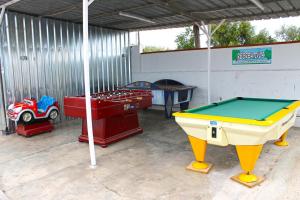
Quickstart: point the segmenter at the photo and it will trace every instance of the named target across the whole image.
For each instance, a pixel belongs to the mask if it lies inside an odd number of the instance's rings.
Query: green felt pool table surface
[[[251,98],[246,98],[240,97],[220,102],[197,108],[184,111],[188,113],[198,114],[218,116],[228,117],[259,120],[263,120],[275,113],[288,106],[296,101],[291,100],[269,99]]]

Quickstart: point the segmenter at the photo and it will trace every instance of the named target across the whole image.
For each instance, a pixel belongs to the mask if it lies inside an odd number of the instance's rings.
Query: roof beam
[[[173,12],[177,13],[176,14],[184,16],[192,20],[198,21],[196,20],[199,20],[190,13],[191,12],[186,12],[180,9],[175,6],[172,5],[172,0],[148,0],[155,3],[158,3],[165,8],[172,11]]]
[[[213,10],[209,9],[211,10],[196,11],[192,11],[191,14],[204,14],[218,12],[232,10],[236,10],[251,9],[256,8],[258,7],[247,4],[244,4],[236,6],[225,7]]]
[[[94,19],[98,17],[105,17],[119,15],[120,12],[129,12],[135,10],[143,9],[155,6],[159,6],[163,4],[161,2],[157,2],[152,0],[146,0],[147,4],[133,7],[124,9],[117,10],[110,12],[105,12],[89,16],[89,19]],[[81,21],[81,18],[77,18],[79,19],[75,19],[76,22]],[[168,2],[177,1],[175,0],[168,0]]]
[[[122,16],[134,19],[145,22],[154,24],[157,23],[149,19],[142,16],[140,16],[129,13],[121,11],[118,13],[121,17]]]
[[[259,1],[261,0],[249,0],[260,9],[263,11],[264,11],[265,7],[264,9],[264,5]]]
[[[191,11],[191,14],[205,14],[207,13],[218,12],[230,10],[237,10],[250,9],[257,8],[257,6],[256,6],[251,3],[242,3],[244,4],[236,5],[237,6],[222,7],[215,9],[209,9],[201,11]],[[264,5],[271,3],[277,3],[283,0],[265,0],[264,3]]]
[[[123,27],[125,30],[127,24],[129,30],[131,26],[135,29],[163,27],[170,23],[164,20],[160,20],[160,16],[155,16],[153,13],[151,17],[144,17],[154,21],[158,24],[145,24],[134,22],[131,24],[129,19],[119,17],[115,17],[109,20],[109,16],[118,16],[120,12],[126,12],[138,15],[133,11],[143,11],[143,9],[152,10],[155,5],[167,11],[165,12],[161,12],[169,15],[169,17],[175,16],[179,16],[179,19],[174,19],[168,27],[177,26],[188,24],[191,25],[195,22],[198,22],[202,20],[206,23],[215,23],[226,17],[229,21],[261,19],[261,17],[266,18],[285,16],[300,14],[300,11],[294,7],[290,10],[284,9],[280,11],[272,11],[271,3],[275,3],[277,4],[284,0],[262,0],[256,1],[261,3],[264,7],[264,11],[259,10],[256,4],[253,3],[252,0],[242,1],[245,3],[240,3],[236,0],[234,4],[226,2],[227,3],[222,6],[213,3],[211,8],[200,6],[196,9],[188,10],[183,9],[184,4],[183,1],[175,0],[145,0],[141,1],[140,5],[129,7],[131,6],[123,6],[119,9],[111,9],[103,7],[100,0],[98,5],[103,11],[90,16],[91,21],[95,21],[97,26],[102,26],[106,24],[108,28],[113,27],[118,28]],[[53,11],[53,10],[48,13],[42,14],[41,16],[57,17],[58,18],[64,19],[65,14],[69,13],[78,14],[78,16],[72,17],[71,21],[76,22],[81,22],[80,12],[81,4],[74,3]],[[1,5],[0,6],[0,13],[2,7],[11,5],[22,0],[12,0]],[[15,8],[18,10],[23,9],[18,6]],[[92,20],[98,18],[103,18],[105,19]],[[94,0],[88,0],[88,2],[92,2]],[[237,11],[237,15],[232,11]],[[226,15],[223,13],[229,13],[230,15]],[[216,16],[210,15],[216,13]],[[291,5],[291,1],[287,0]],[[12,6],[12,10],[16,9]],[[243,12],[246,8],[247,12]],[[241,13],[238,13],[239,9]],[[136,27],[133,25],[136,24]]]
[[[100,17],[105,17],[119,15],[119,12],[130,12],[130,11],[142,9],[155,6],[156,6],[160,4],[151,3],[147,3],[149,4],[143,5],[138,6],[125,9],[115,10],[111,12],[103,12],[98,14],[90,15],[89,18],[90,20],[93,19]],[[82,18],[77,18],[79,19],[77,19],[73,20],[77,22],[82,20],[80,19]]]
[[[74,4],[70,6],[63,8],[62,9],[47,13],[41,15],[41,16],[46,17],[53,17],[57,15],[64,14],[64,13],[72,11],[77,9],[81,9],[82,7],[82,3],[76,3],[78,4]]]
[[[244,21],[245,20],[247,19],[248,21],[253,20],[255,20],[255,17],[265,17],[265,19],[269,19],[273,17],[268,17],[268,15],[281,15],[286,14],[288,16],[290,15],[286,13],[290,13],[294,12],[296,13],[300,13],[300,8],[298,9],[288,11],[274,12],[276,13],[272,12],[265,12],[261,14],[257,15],[253,14],[249,15],[239,16],[227,17],[226,19],[229,21],[237,19],[241,19],[242,17],[242,20],[239,21],[242,21],[245,17]],[[216,22],[220,20],[222,20],[222,18],[216,18],[210,21],[215,22]]]
[[[145,0],[146,4],[133,7],[124,9],[114,10],[110,12],[104,12],[97,14],[96,14],[89,16],[89,19],[94,19],[100,17],[104,17],[115,16],[119,15],[120,12],[129,12],[135,10],[140,10],[151,7],[156,6],[160,6],[174,13],[174,16],[179,15],[189,18],[191,21],[195,21],[206,20],[206,16],[200,16],[203,15],[215,12],[220,12],[224,11],[233,10],[248,9],[257,8],[256,6],[249,2],[234,6],[230,6],[222,7],[217,6],[215,9],[211,9],[196,11],[184,11],[179,7],[171,3],[178,0]],[[76,10],[80,8],[81,8],[81,4],[74,4],[58,11],[50,13],[41,16],[49,16],[51,17],[59,15]],[[265,0],[264,3],[265,4],[272,2],[277,2],[281,0]],[[71,21],[77,22],[81,22],[82,18],[81,17],[73,20]],[[148,18],[151,20],[155,20],[156,16],[155,18]],[[109,23],[106,24],[109,25]]]
[[[237,6],[227,7],[221,7],[216,9],[212,9],[200,11],[184,11],[177,7],[171,4],[173,0],[149,0],[147,1],[158,3],[162,6],[178,14],[189,18],[195,21],[203,20],[193,15],[196,14],[203,14],[213,12],[217,12],[227,10],[242,9],[257,8],[251,4],[242,4]],[[267,1],[263,3],[267,3],[281,1],[279,0],[265,0]]]
[[[183,11],[179,8],[176,7],[171,4],[174,0],[146,0],[149,4],[150,5],[159,5],[175,13],[174,16],[179,15],[189,18],[192,21],[198,21],[200,20],[199,17],[198,17],[194,15],[201,14],[205,14],[213,12],[218,12],[227,10],[244,9],[248,9],[257,8],[256,6],[251,4],[252,3],[245,3],[240,5],[228,7],[223,7],[216,9],[212,9],[200,11]],[[99,17],[104,16],[111,16],[119,14],[116,12],[113,13],[107,13],[100,16],[99,14]],[[281,0],[265,0],[265,2],[263,3],[266,3],[277,2]],[[151,20],[158,20],[159,22],[159,18],[151,18]],[[137,7],[133,9],[141,9],[144,7]],[[109,22],[105,25],[110,26]],[[121,21],[119,21],[118,24],[121,24]],[[222,19],[218,19],[219,22]],[[201,19],[204,20],[205,22],[205,19]]]
[[[167,1],[159,0],[147,0],[147,2],[152,3],[158,5],[158,4],[169,10],[173,11],[174,15],[170,15],[166,17],[169,17],[181,15],[190,19],[185,22],[180,22],[172,24],[173,25],[177,26],[184,25],[191,25],[195,22],[200,21],[199,17],[192,15],[210,13],[215,11],[216,10],[211,10],[197,11],[193,11],[183,12],[179,10],[181,9],[177,9],[173,7],[170,10],[170,4],[168,4],[172,1]],[[253,5],[248,3],[247,4],[243,4],[238,6],[227,8],[229,7],[217,9],[219,10],[218,11],[231,9],[244,8],[257,8]],[[116,26],[120,25],[124,25],[124,21],[120,20],[120,21],[109,23],[105,23],[106,28],[107,27],[111,27],[116,28]],[[157,21],[157,26],[151,26],[151,27],[156,28],[163,27],[164,22],[160,24],[160,22],[161,16],[160,16],[153,18],[149,18],[153,21]],[[212,22],[218,22],[224,18],[219,18],[217,19],[210,20],[211,23]],[[129,21],[125,21],[125,24],[129,26],[129,28],[131,24],[135,24],[134,22],[130,23]],[[276,2],[280,0],[266,0],[267,1],[264,3]],[[146,25],[141,25],[141,28],[136,28],[139,29],[146,28],[150,26]],[[209,19],[202,18],[206,23],[209,22]],[[238,17],[231,17],[234,18],[238,18],[241,16],[236,16]],[[247,15],[250,16],[255,16],[255,14],[251,15]],[[267,15],[268,13],[264,13],[262,14]],[[109,16],[113,16],[111,14],[111,12]],[[117,13],[113,14],[117,16]],[[273,14],[271,13],[269,11],[269,14]],[[174,10],[176,9],[176,13]]]
[[[107,27],[117,28],[117,26],[121,25],[134,24],[138,23],[138,22],[130,20],[117,20],[119,21],[104,23],[100,25]],[[150,20],[155,22],[155,24],[161,24],[159,23],[163,24],[164,23],[159,21],[161,20],[164,20],[165,18],[177,16],[179,15],[161,15],[159,16],[158,16],[154,18],[149,18]],[[93,24],[93,21],[92,22]]]
[[[145,1],[149,3],[148,4],[134,7],[125,9],[117,10],[110,12],[106,12],[93,15],[89,16],[89,19],[93,19],[98,17],[109,16],[113,16],[118,15],[119,12],[128,12],[133,10],[137,10],[146,8],[159,5],[164,5],[172,3],[174,0],[162,1],[164,0],[147,0]],[[193,15],[200,14],[204,14],[214,12],[218,12],[228,10],[233,10],[246,9],[257,8],[256,6],[248,3],[247,4],[243,4],[236,6],[227,7],[223,7],[213,10],[212,9],[200,11],[192,11],[189,13],[182,13],[182,11],[178,10],[177,9],[177,14],[183,15],[183,14],[187,17],[192,17],[190,16],[186,16],[189,14]],[[79,4],[74,4],[60,10],[44,14],[41,16],[50,17],[51,17],[69,12],[73,10],[81,9],[81,3],[77,3]],[[265,3],[275,2],[281,0],[267,0]],[[74,20],[75,21],[81,21],[82,19],[83,18],[79,18]]]
[[[124,28],[128,27],[128,29],[133,31],[138,30],[142,30],[140,29],[147,30],[159,29],[163,28],[180,27],[185,26],[192,25],[196,22],[195,21],[190,19],[183,22],[176,22],[166,25],[163,23],[157,23],[157,25],[151,26],[152,25],[146,26],[148,25],[142,25],[139,27],[135,27],[131,26],[131,23],[126,23]],[[266,19],[272,18],[268,16],[271,15],[277,15],[279,16],[284,14],[290,16],[288,15],[292,15],[288,13],[298,13],[299,16],[300,14],[300,8],[294,10],[277,12],[275,13],[271,11],[272,12],[266,12],[259,14],[256,15],[256,14],[245,15],[244,17],[245,19],[243,20],[256,20],[257,16],[258,18],[262,16]],[[210,23],[217,23],[224,18],[218,17],[220,18],[218,18],[212,19],[210,20],[206,19],[206,24],[208,20],[209,22]],[[241,16],[235,16],[231,17],[227,17],[226,20],[229,21],[234,21],[238,19],[241,19]],[[157,18],[152,18],[152,20],[155,20]],[[109,27],[109,24],[106,25]],[[270,2],[272,1],[268,1],[268,3]]]
[[[136,27],[136,23],[132,23],[124,24],[125,27],[122,27],[121,25],[120,29],[127,29],[131,31],[146,30],[164,29],[170,28],[181,27],[193,25],[193,21],[188,21],[184,22],[178,22],[166,24],[165,23],[161,24],[153,25],[148,25],[148,26],[145,24],[138,27]]]
[[[2,23],[3,19],[6,8],[7,7],[16,3],[22,0],[12,0],[10,1],[5,3],[1,5],[0,6],[1,11],[0,16],[0,26]]]
[[[10,1],[9,1],[1,5],[0,4],[0,8],[2,8],[7,7],[16,3],[22,0],[12,0]]]

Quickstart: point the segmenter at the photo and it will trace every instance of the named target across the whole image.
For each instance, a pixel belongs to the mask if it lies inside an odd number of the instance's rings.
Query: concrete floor
[[[255,172],[260,175],[264,175],[266,179],[260,186],[250,189],[230,180],[231,176],[241,171],[234,146],[220,147],[209,145],[207,152],[207,161],[213,163],[214,167],[208,175],[201,174],[185,170],[186,166],[193,160],[193,155],[185,134],[173,120],[167,120],[163,118],[163,113],[156,111],[146,111],[141,114],[141,124],[144,129],[144,133],[114,144],[105,149],[96,146],[96,152],[98,165],[96,169],[89,169],[89,159],[88,144],[76,142],[81,130],[80,121],[73,121],[57,127],[54,132],[29,138],[25,138],[17,135],[0,136],[0,195],[0,199],[25,200],[33,200],[37,199],[48,200],[77,199],[84,200],[103,199],[107,200],[114,199],[134,200],[139,199],[181,199],[186,200],[225,199],[300,199],[300,129],[293,128],[288,137],[291,146],[284,148],[279,148],[270,142],[264,145],[263,151],[256,167]]]

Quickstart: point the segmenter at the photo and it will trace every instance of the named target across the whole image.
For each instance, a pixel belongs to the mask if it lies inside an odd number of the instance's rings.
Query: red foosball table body
[[[94,141],[94,143],[104,147],[111,143],[116,142],[125,138],[142,132],[143,131],[139,124],[137,112],[138,109],[146,109],[152,105],[152,96],[151,91],[143,90],[118,90],[116,91],[104,92],[93,94],[91,96],[92,118]],[[79,142],[88,142],[87,124],[86,117],[85,96],[75,96],[73,97],[64,97],[64,111],[66,116],[77,117],[82,118],[82,133],[79,138]]]

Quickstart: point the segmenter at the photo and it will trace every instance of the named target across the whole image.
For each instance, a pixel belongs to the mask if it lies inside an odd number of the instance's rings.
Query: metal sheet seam
[[[43,95],[48,95],[56,97],[62,107],[64,95],[81,95],[84,93],[83,80],[82,41],[82,25],[78,24],[45,18],[40,18],[12,12],[6,12],[3,22],[1,26],[0,45],[0,59],[4,74],[2,74],[3,78],[5,104],[6,108],[10,103],[21,100],[25,97],[34,98],[39,98]],[[129,40],[129,32],[125,31],[119,31],[90,26],[89,48],[90,52],[91,92],[96,92],[114,89],[120,86],[127,84],[131,79]],[[0,116],[0,122],[4,119]]]

